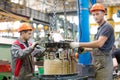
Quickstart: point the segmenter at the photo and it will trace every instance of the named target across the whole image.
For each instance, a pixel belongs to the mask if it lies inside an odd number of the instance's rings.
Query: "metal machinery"
[[[39,71],[39,73],[39,74],[32,78],[32,80],[39,80],[37,79],[42,80],[82,80],[80,79],[84,80],[88,79],[89,76],[93,75],[94,70],[93,70],[92,66],[87,66],[87,70],[84,66],[80,65],[78,65],[78,61],[75,57],[75,51],[78,51],[78,53],[81,53],[85,50],[82,48],[75,49],[77,50],[71,48],[69,44],[70,44],[71,40],[63,40],[55,41],[52,37],[51,39],[52,34],[47,34],[46,41],[43,45],[45,48],[45,50],[43,54],[44,55],[43,60],[43,65],[39,67],[39,70],[42,69],[43,71],[44,72]],[[86,73],[89,72],[89,74]]]
[[[45,42],[46,40],[45,44],[43,44],[46,49],[44,53],[44,58],[43,63],[44,63],[43,67],[44,71],[44,74],[40,74],[33,78],[31,79],[36,80],[51,80],[49,79],[54,80],[65,80],[69,79],[74,80],[86,79],[88,77],[86,76],[82,76],[78,75],[77,68],[77,63],[78,63],[75,58],[74,55],[74,50],[69,47],[69,43],[74,40],[73,39],[73,38],[76,34],[72,32],[74,32],[74,30],[73,26],[75,27],[76,25],[73,25],[72,27],[69,27],[68,28],[69,23],[66,19],[65,1],[66,0],[63,0],[64,12],[65,20],[62,22],[65,23],[61,26],[63,26],[64,34],[65,35],[63,35],[65,39],[70,39],[71,39],[71,41],[65,41],[67,40],[57,42],[53,41],[52,37],[51,39],[52,33],[57,32],[59,28],[57,26],[57,19],[56,10],[57,4],[57,0],[53,0],[54,5],[52,18],[53,19],[49,20],[53,22],[50,22],[50,27],[48,33],[46,30],[46,37]],[[72,35],[72,37],[70,38],[68,37],[70,36],[68,36],[70,29],[73,34]],[[39,36],[39,33],[37,33],[37,36]],[[35,39],[38,40],[39,40],[39,38]],[[76,31],[77,33],[77,29],[76,27]],[[81,53],[81,50],[80,51]]]
[[[73,50],[71,48],[70,50],[69,43],[70,42],[55,42],[53,43],[45,43],[46,50],[47,48],[46,54],[44,58],[44,74],[46,75],[50,75],[55,76],[51,79],[56,79],[58,78],[57,75],[62,78],[63,76],[67,78],[67,77],[70,78],[72,78],[69,76],[72,76],[76,74],[77,72],[76,68],[77,62],[76,64],[75,59],[73,54]],[[74,80],[74,77],[73,78]]]
[[[49,31],[46,31],[46,39],[45,40],[44,46],[47,49],[44,52],[43,66],[39,68],[43,68],[44,69],[44,73],[41,74],[38,74],[36,77],[32,78],[32,80],[37,80],[37,79],[40,79],[40,80],[81,80],[81,79],[85,79],[86,80],[88,78],[88,75],[82,75],[83,73],[81,73],[82,72],[82,67],[84,67],[82,65],[78,65],[78,61],[76,59],[74,55],[74,54],[76,50],[70,48],[69,43],[74,40],[73,35],[75,37],[76,34],[74,33],[77,32],[77,28],[76,29],[75,28],[73,29],[73,26],[75,27],[73,24],[72,28],[71,27],[68,27],[68,24],[69,22],[67,22],[67,20],[66,20],[66,10],[65,10],[65,4],[64,3],[65,3],[65,0],[63,0],[63,6],[64,6],[64,16],[65,18],[64,21],[61,21],[61,23],[64,23],[64,25],[62,25],[63,27],[62,27],[64,31],[64,34],[63,35],[61,34],[61,36],[59,38],[57,36],[60,34],[58,30],[59,30],[60,26],[57,25],[59,23],[57,23],[59,21],[60,22],[60,20],[58,20],[58,16],[56,15],[57,12],[56,12],[56,7],[57,7],[57,0],[53,0],[53,3],[54,3],[53,13],[52,16],[50,17],[50,27],[49,27]],[[80,54],[83,51],[85,50],[83,48],[80,48],[77,51],[79,51]],[[69,34],[69,30],[71,30],[72,36],[71,38],[68,35]],[[91,69],[89,68],[90,69],[85,71],[86,72],[86,71],[91,71],[92,73],[93,70],[91,66]],[[60,39],[61,36],[63,36],[64,37],[64,39],[58,40],[58,39]],[[55,38],[53,38],[53,36],[54,34],[57,35]],[[53,39],[56,39],[56,37],[58,38],[57,41]],[[79,71],[77,67],[81,67],[79,68]],[[74,30],[73,32],[72,30]],[[84,74],[86,74],[85,72]],[[58,33],[56,34],[56,33]],[[71,29],[70,29],[71,28]],[[74,29],[75,29],[75,30]],[[81,69],[80,68],[81,68]],[[85,69],[84,69],[85,70]]]
[[[78,66],[77,62],[78,63],[74,55],[74,50],[70,48],[69,43],[72,41],[63,41],[59,42],[49,42],[45,43],[45,47],[46,49],[44,53],[44,62],[43,69],[44,67],[44,72],[43,74],[39,74],[35,79],[35,77],[31,79],[35,80],[37,79],[44,80],[74,80],[87,79],[88,76],[83,76],[79,74],[78,73],[77,66]],[[79,48],[79,51],[82,52],[85,50],[83,48]],[[80,69],[79,71],[81,71]]]

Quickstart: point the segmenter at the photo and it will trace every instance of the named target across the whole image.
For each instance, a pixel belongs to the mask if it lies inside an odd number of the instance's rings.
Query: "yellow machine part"
[[[44,74],[47,75],[62,75],[66,74],[64,75],[68,74],[72,74],[77,73],[77,72],[76,68],[77,70],[76,65],[77,63],[74,61],[63,60],[57,59],[49,60],[51,59],[48,59],[44,60]]]

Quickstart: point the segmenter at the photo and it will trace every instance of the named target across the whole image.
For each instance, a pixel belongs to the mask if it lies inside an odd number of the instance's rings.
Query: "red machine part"
[[[0,72],[10,72],[10,64],[0,64]]]

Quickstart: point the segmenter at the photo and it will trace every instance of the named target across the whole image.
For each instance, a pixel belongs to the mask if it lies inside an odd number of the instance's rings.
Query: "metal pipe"
[[[113,27],[113,29],[115,25],[114,22],[113,17],[112,19],[113,13],[113,8],[115,7],[111,6],[108,6],[107,9],[107,19],[108,23],[110,23]]]
[[[90,34],[89,29],[89,1],[87,0],[78,0],[78,5],[79,11],[78,9],[79,23],[78,29],[79,37],[79,42],[89,42],[90,41],[89,34],[90,36],[89,32]],[[90,54],[91,53],[87,52],[83,54],[80,54],[79,57],[79,62],[80,64],[89,65],[91,60],[90,55]]]

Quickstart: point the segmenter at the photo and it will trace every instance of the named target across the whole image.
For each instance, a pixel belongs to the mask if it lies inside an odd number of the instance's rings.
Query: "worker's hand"
[[[40,43],[37,41],[33,43],[31,47],[33,49]]]
[[[84,48],[80,47],[78,49],[78,53],[82,54],[82,53],[86,52]]]
[[[113,60],[113,65],[114,69],[117,69],[118,67],[118,63],[116,58],[111,59]]]
[[[71,48],[76,48],[80,47],[79,42],[71,42],[70,45]]]
[[[93,49],[91,48],[84,48],[85,51],[93,51]]]

